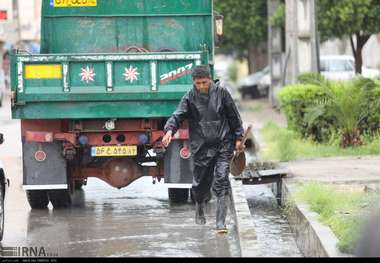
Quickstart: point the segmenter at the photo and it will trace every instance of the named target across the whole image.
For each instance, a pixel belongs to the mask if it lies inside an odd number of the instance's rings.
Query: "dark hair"
[[[204,78],[208,78],[211,79],[211,74],[208,66],[206,65],[199,65],[194,68],[192,72],[192,76],[193,80],[196,79]]]

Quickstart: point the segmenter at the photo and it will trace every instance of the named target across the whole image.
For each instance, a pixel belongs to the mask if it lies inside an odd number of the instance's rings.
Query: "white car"
[[[348,80],[352,79],[357,76],[355,69],[355,60],[353,56],[343,55],[333,55],[329,56],[321,56],[320,61],[320,66],[321,74],[325,77],[330,80]],[[362,71],[362,76],[368,78],[375,78],[380,76],[380,71],[376,69],[370,69],[363,66]]]

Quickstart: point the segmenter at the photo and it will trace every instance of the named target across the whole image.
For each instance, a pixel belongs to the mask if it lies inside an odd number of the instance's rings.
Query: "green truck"
[[[41,54],[33,55],[21,50],[12,51],[11,62],[12,118],[21,120],[23,155],[23,186],[26,191],[28,202],[32,208],[46,208],[50,200],[54,208],[70,206],[73,191],[85,185],[89,177],[96,177],[117,188],[123,188],[142,176],[151,176],[154,182],[163,178],[168,187],[169,199],[173,202],[181,202],[188,199],[192,178],[191,172],[192,160],[188,145],[189,136],[186,122],[174,137],[175,141],[166,150],[162,144],[163,128],[167,119],[174,111],[181,98],[192,86],[191,71],[197,64],[209,64],[213,70],[215,44],[221,35],[221,16],[213,14],[213,0],[42,0]]]

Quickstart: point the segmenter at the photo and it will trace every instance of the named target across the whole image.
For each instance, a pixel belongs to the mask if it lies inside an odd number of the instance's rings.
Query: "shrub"
[[[306,117],[308,116],[310,106],[315,104],[315,102],[326,98],[322,88],[316,85],[304,84],[298,84],[289,86],[282,89],[277,93],[281,106],[285,113],[289,128],[299,134],[304,138],[308,138],[310,137],[314,140],[319,142],[326,141],[330,136],[331,132],[331,128],[336,120],[331,116],[327,116],[315,118],[313,122],[308,122]]]
[[[315,85],[319,86],[321,82],[322,83],[329,84],[329,82],[325,77],[318,73],[311,72],[309,73],[304,73],[299,76],[298,75],[297,81],[298,79],[299,84],[308,84]]]
[[[304,138],[311,138],[315,141],[320,142],[326,142],[331,141],[331,137],[341,134],[341,145],[345,147],[355,145],[361,145],[361,133],[376,134],[380,131],[380,88],[375,81],[363,78],[359,78],[350,82],[337,82],[329,81],[318,74],[311,73],[302,75],[298,78],[301,84],[291,85],[284,88],[277,93],[278,98],[285,113],[288,121],[289,128],[297,132]]]

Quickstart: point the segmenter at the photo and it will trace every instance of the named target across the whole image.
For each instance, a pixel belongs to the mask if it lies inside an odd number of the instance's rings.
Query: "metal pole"
[[[17,37],[17,41],[15,42],[19,42],[21,39],[21,29],[19,15],[19,0],[12,0],[13,18],[14,22],[16,25]]]
[[[269,63],[271,75],[271,84],[269,88],[268,95],[269,101],[272,107],[278,107],[279,105],[275,95],[276,91],[282,87],[282,83],[283,75],[282,77],[283,67],[282,40],[282,32],[280,27],[271,24],[271,19],[273,15],[279,6],[280,2],[279,0],[267,0],[268,10],[268,45]]]
[[[317,9],[315,0],[286,0],[287,5],[286,10],[287,21],[286,25],[287,27],[286,31],[287,37],[287,46],[286,50],[289,57],[286,61],[286,71],[287,75],[286,80],[286,84],[292,84],[296,82],[299,75],[308,72],[319,72],[319,47],[317,19]]]

